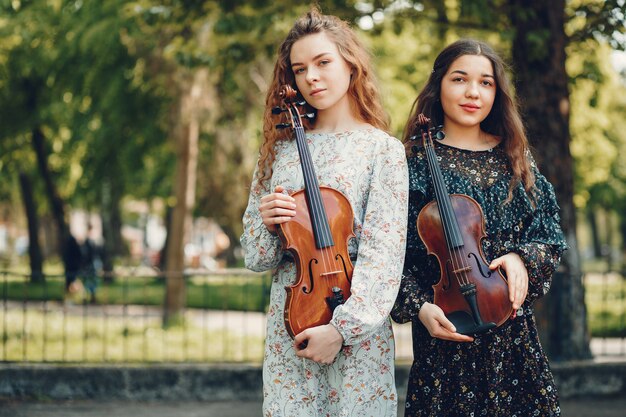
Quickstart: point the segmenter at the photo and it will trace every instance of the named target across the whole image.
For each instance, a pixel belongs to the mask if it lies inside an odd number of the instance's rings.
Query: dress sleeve
[[[259,210],[260,200],[267,192],[258,186],[257,172],[258,165],[254,173],[247,207],[244,213],[243,220],[243,234],[241,235],[240,242],[244,252],[245,267],[259,273],[277,267],[282,259],[285,252],[278,236],[271,234],[263,223]]]
[[[425,255],[426,250],[418,234],[416,225],[418,213],[426,203],[424,194],[420,191],[416,190],[411,190],[409,196],[409,208],[406,253],[400,289],[394,306],[391,313],[392,319],[399,323],[405,323],[410,321],[417,320],[420,309],[425,302],[433,302],[434,295],[432,286],[428,285],[424,288],[423,285],[424,281],[421,275],[427,271],[432,271],[437,270],[431,266],[429,260]]]
[[[358,247],[357,259],[354,267],[351,286],[351,295],[346,302],[335,309],[331,322],[343,337],[345,346],[357,344],[367,338],[387,320],[399,288],[405,249],[407,213],[408,185],[406,159],[403,146],[399,141],[393,139],[384,141],[374,160],[363,224]]]
[[[528,271],[529,283],[527,302],[531,303],[546,294],[550,289],[552,277],[560,262],[562,254],[567,246],[560,224],[559,208],[553,188],[544,176],[539,173],[532,158],[531,163],[536,179],[536,209],[523,228],[520,240],[512,250],[520,255]]]

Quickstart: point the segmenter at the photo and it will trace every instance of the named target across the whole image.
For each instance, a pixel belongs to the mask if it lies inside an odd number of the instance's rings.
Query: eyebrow
[[[451,74],[458,73],[464,75],[468,75],[468,73],[462,70],[455,70],[450,73]],[[486,77],[495,78],[494,76],[488,73],[484,73],[480,75],[483,77]]]
[[[323,52],[313,57],[313,60],[316,60],[320,58],[325,55],[332,54],[329,52]],[[292,62],[291,64],[291,68],[292,67],[299,65],[303,65],[302,63],[298,62]]]

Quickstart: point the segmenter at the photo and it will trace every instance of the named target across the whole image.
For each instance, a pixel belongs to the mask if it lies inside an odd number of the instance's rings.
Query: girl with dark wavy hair
[[[402,143],[385,132],[388,126],[374,79],[367,52],[348,25],[336,17],[324,15],[313,9],[297,21],[280,47],[272,81],[267,95],[264,128],[265,138],[252,184],[248,206],[243,217],[244,231],[241,240],[247,268],[257,271],[273,270],[263,371],[264,400],[263,411],[265,416],[396,416],[397,398],[394,379],[394,343],[389,315],[399,288],[405,247],[408,189],[406,159]],[[272,107],[280,104],[279,87],[287,83],[298,91],[316,118],[306,125],[306,139],[320,184],[340,191],[348,198],[354,213],[352,225],[356,237],[349,242],[348,250],[354,266],[351,284],[351,296],[334,310],[330,323],[306,329],[291,339],[284,322],[286,288],[296,280],[296,264],[283,248],[276,234],[276,226],[289,221],[295,214],[295,200],[289,194],[304,187],[297,148],[294,139],[274,127],[277,121],[271,112]]]
[[[558,416],[560,412],[554,381],[539,341],[532,308],[533,302],[547,292],[566,245],[559,223],[559,209],[552,186],[539,172],[531,155],[521,119],[510,86],[503,61],[486,43],[465,38],[450,45],[437,57],[429,79],[415,101],[404,135],[409,165],[409,213],[407,247],[401,288],[392,313],[393,320],[403,323],[412,321],[414,360],[409,379],[405,416],[487,416],[491,417]],[[434,142],[435,150],[449,193],[466,194],[478,202],[485,216],[487,237],[482,242],[482,249],[491,269],[501,268],[508,280],[508,296],[514,310],[514,317],[499,327],[478,335],[461,335],[433,300],[433,286],[440,280],[440,267],[435,258],[427,255],[427,250],[417,231],[416,222],[420,210],[435,197],[424,149],[413,137],[420,134],[416,122],[421,112],[432,119],[435,125],[443,125],[445,139]]]

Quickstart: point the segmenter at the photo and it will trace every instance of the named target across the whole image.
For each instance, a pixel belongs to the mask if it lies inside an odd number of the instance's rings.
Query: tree
[[[539,163],[544,174],[553,183],[561,209],[561,223],[570,248],[564,255],[561,269],[555,273],[551,291],[544,305],[547,311],[541,316],[544,333],[544,345],[553,360],[590,358],[589,335],[587,330],[581,267],[576,232],[576,211],[573,203],[574,189],[574,169],[570,146],[571,139],[569,127],[570,108],[568,84],[569,78],[565,68],[567,39],[565,32],[565,1],[524,1],[514,0],[510,2],[509,16],[515,28],[512,50],[517,93],[521,100],[528,133],[531,143],[542,157]]]

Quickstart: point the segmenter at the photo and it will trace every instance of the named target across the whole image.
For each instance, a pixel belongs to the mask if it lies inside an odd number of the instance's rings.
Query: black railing
[[[77,285],[72,286],[73,292],[65,294],[64,276],[47,275],[43,283],[31,283],[29,276],[6,272],[0,272],[2,291],[0,361],[21,362],[228,362],[261,361],[266,327],[264,313],[269,297],[269,277],[242,270],[229,270],[217,272],[184,275],[186,302],[180,313],[182,320],[172,325],[163,325],[163,306],[166,279],[161,275],[143,275],[133,274],[113,277],[112,282],[98,284],[95,301]]]
[[[113,276],[106,282],[100,277],[94,301],[80,285],[74,285],[71,294],[65,294],[64,276],[47,275],[41,283],[30,283],[30,276],[5,271],[0,273],[2,304],[0,308],[0,362],[100,362],[123,363],[180,362],[258,362],[262,361],[265,332],[265,313],[268,303],[270,280],[269,274],[258,274],[239,269],[185,274],[183,278],[186,292],[186,302],[180,314],[181,321],[170,325],[163,324],[163,301],[165,297],[165,275],[154,273],[133,273]],[[589,274],[585,276],[586,300],[592,339],[592,350],[595,356],[626,357],[626,282],[622,275],[615,273]],[[407,361],[412,359],[410,325],[394,325],[397,360]]]

